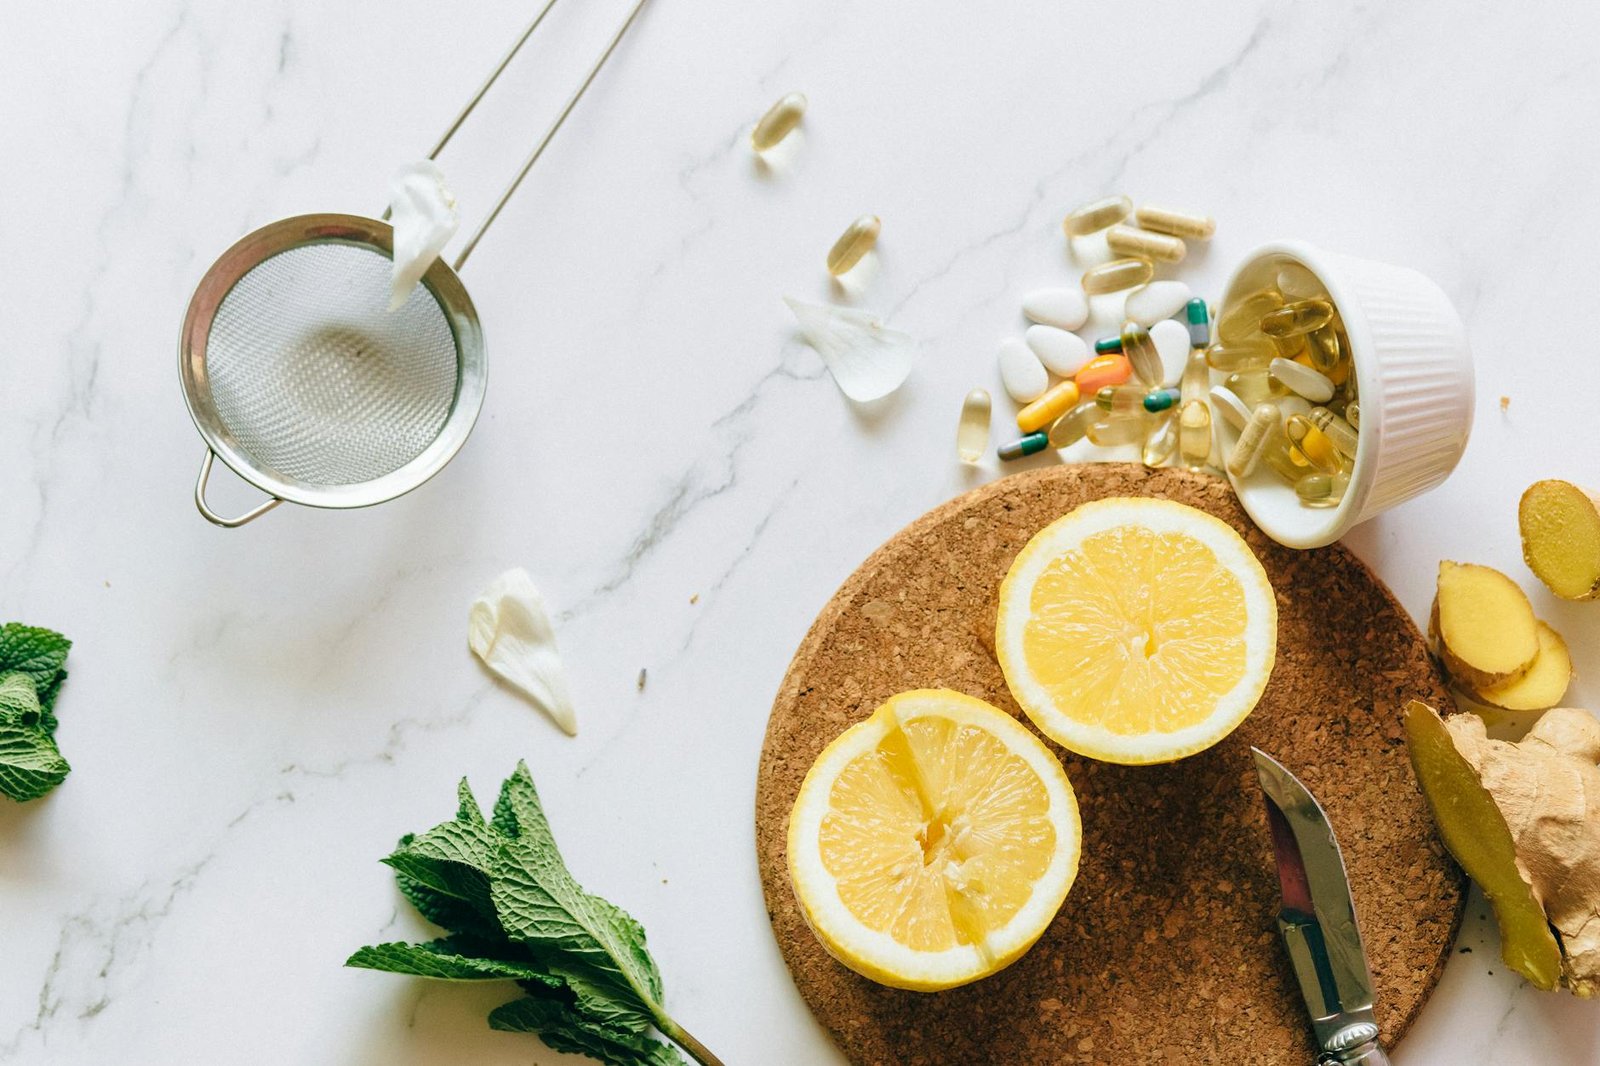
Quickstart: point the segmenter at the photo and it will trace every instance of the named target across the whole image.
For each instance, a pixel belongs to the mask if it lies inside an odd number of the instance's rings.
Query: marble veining
[[[0,98],[10,101],[0,309],[0,617],[53,626],[75,638],[59,738],[75,772],[47,801],[0,807],[0,1063],[524,1064],[572,1061],[482,1021],[509,989],[437,985],[341,968],[359,944],[428,935],[379,862],[398,836],[449,817],[462,775],[486,798],[521,757],[529,762],[570,865],[647,925],[673,1012],[731,1064],[842,1062],[795,993],[771,939],[756,877],[751,822],[756,760],[772,694],[818,607],[869,551],[918,514],[1003,471],[954,461],[960,399],[980,384],[995,394],[994,444],[1011,418],[993,362],[999,340],[1022,332],[1021,293],[1076,278],[1098,251],[1063,245],[1058,221],[1075,203],[1111,192],[1213,212],[1221,229],[1174,274],[1211,297],[1252,246],[1286,236],[1418,268],[1438,280],[1461,310],[1477,355],[1479,410],[1466,458],[1445,486],[1355,529],[1346,540],[1423,618],[1439,557],[1484,561],[1514,574],[1573,648],[1580,673],[1567,702],[1600,708],[1600,608],[1556,602],[1521,567],[1514,500],[1535,476],[1598,481],[1587,445],[1600,375],[1587,343],[1600,193],[1592,185],[1600,102],[1588,76],[1600,9],[1546,1],[1467,12],[1438,0],[1410,4],[1157,1],[1148,5],[656,1],[463,273],[484,321],[492,371],[483,417],[459,458],[431,483],[384,507],[341,514],[284,506],[238,532],[208,527],[189,498],[202,452],[180,395],[173,358],[184,303],[212,259],[247,229],[302,211],[377,211],[391,170],[424,151],[529,15],[513,0],[474,3],[164,0],[95,9],[17,0],[0,17]],[[1489,910],[1476,895],[1443,983],[1394,1059],[1401,1066],[1483,1061],[1574,1066],[1600,1060],[1600,1013],[1568,996],[1537,994],[1503,968]],[[627,4],[563,3],[442,159],[471,230]],[[581,728],[569,739],[482,672],[465,649],[466,605],[490,577],[515,564],[531,570],[554,610]],[[899,393],[861,409],[848,404],[795,330],[783,296],[866,307],[919,339],[917,367]],[[761,165],[746,150],[747,128],[779,94],[800,90],[811,104],[792,149]],[[885,221],[878,254],[861,277],[830,284],[821,258],[848,220],[870,210]],[[219,507],[246,509],[259,497],[224,471],[213,484]],[[1090,330],[1113,326],[1118,301],[1097,301]]]

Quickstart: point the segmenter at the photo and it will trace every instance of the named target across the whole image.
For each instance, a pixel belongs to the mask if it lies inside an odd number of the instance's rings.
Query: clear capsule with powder
[[[1120,222],[1130,214],[1133,208],[1132,201],[1127,196],[1114,196],[1086,204],[1070,212],[1064,219],[1063,229],[1068,239],[1098,232]]]

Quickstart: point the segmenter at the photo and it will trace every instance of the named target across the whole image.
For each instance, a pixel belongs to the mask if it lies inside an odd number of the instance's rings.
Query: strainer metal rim
[[[209,449],[197,490],[197,503],[214,520],[203,500],[204,481],[214,455],[248,483],[277,499],[320,508],[343,509],[364,507],[386,502],[417,488],[439,472],[461,450],[481,411],[487,384],[486,354],[481,326],[475,307],[457,273],[442,259],[434,261],[421,280],[439,306],[454,336],[458,365],[455,400],[436,438],[417,456],[395,470],[371,480],[347,485],[317,485],[263,469],[241,448],[221,420],[212,399],[206,362],[206,347],[214,319],[225,298],[248,272],[275,255],[312,244],[335,243],[363,247],[393,255],[393,226],[383,221],[344,213],[318,213],[290,217],[265,225],[238,240],[212,264],[197,286],[186,310],[179,346],[180,375],[188,413]],[[219,524],[241,524],[274,505],[270,503],[237,521],[222,520]]]

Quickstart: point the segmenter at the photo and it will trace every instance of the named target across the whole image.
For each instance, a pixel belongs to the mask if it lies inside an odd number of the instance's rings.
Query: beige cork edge
[[[1042,468],[988,484],[927,513],[878,549],[834,594],[802,641],[775,698],[760,762],[756,801],[757,858],[774,935],[802,996],[852,1062],[867,1064],[1302,1062],[1314,1057],[1305,1013],[1273,925],[1277,887],[1265,819],[1247,750],[1259,745],[1298,774],[1327,808],[1343,849],[1373,974],[1382,1036],[1391,1047],[1405,1034],[1441,975],[1465,908],[1465,879],[1440,844],[1407,762],[1400,714],[1410,698],[1448,707],[1448,693],[1419,630],[1372,571],[1341,545],[1300,553],[1273,544],[1252,525],[1223,480],[1123,463]],[[823,745],[897,691],[943,685],[983,698],[1021,718],[992,656],[995,590],[1016,553],[1038,529],[1083,501],[1117,495],[1163,497],[1207,510],[1239,530],[1262,561],[1278,595],[1280,618],[1278,661],[1261,704],[1233,735],[1206,752],[1167,766],[1119,768],[1058,751],[1078,794],[1086,838],[1078,879],[1056,921],[1026,957],[995,976],[959,989],[928,995],[883,987],[854,974],[826,954],[807,928],[791,894],[784,851],[787,816],[800,782]]]

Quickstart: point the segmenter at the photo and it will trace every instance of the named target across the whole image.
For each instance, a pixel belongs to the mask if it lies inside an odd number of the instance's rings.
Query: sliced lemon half
[[[1139,764],[1169,761],[1209,748],[1236,728],[1254,708],[1266,686],[1275,660],[1277,632],[1276,599],[1263,567],[1237,532],[1216,517],[1172,501],[1143,498],[1113,498],[1086,503],[1038,532],[1015,559],[1000,589],[995,650],[1013,697],[1043,733],[1073,752],[1114,763]]]
[[[827,950],[848,967],[874,980],[901,988],[930,991],[961,985],[996,972],[1021,956],[1043,933],[1057,913],[1077,872],[1082,833],[1074,792],[1058,759],[1026,726],[981,700],[949,690],[917,690],[893,696],[864,721],[846,730],[820,754],[803,782],[789,820],[788,869],[802,913]]]

